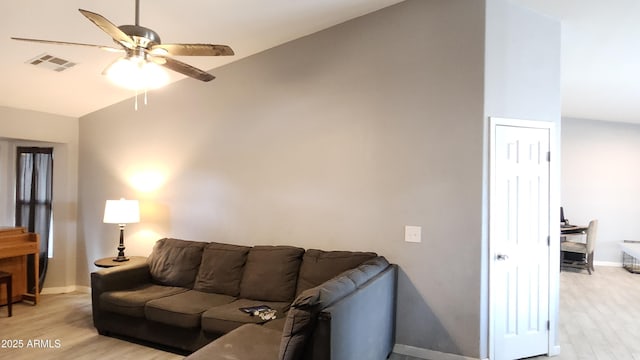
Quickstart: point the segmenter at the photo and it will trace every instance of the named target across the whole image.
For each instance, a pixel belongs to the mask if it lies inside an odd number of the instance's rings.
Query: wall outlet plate
[[[419,226],[405,226],[405,240],[406,242],[419,243],[421,242],[421,227]]]

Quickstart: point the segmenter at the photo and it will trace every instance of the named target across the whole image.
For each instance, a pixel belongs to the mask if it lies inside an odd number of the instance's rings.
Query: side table
[[[117,266],[134,264],[138,264],[146,262],[147,258],[142,256],[129,256],[129,261],[120,262],[114,261],[114,257],[110,257],[99,259],[94,262],[94,265],[98,267],[105,268],[113,267]]]

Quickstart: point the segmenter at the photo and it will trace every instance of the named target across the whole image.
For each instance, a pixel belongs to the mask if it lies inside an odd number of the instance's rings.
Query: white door
[[[490,271],[493,313],[493,360],[508,360],[544,354],[549,350],[549,268],[550,254],[549,247],[550,225],[550,165],[549,161],[550,141],[550,128],[545,128],[494,124],[491,128],[493,133],[490,182],[490,249],[492,260]]]

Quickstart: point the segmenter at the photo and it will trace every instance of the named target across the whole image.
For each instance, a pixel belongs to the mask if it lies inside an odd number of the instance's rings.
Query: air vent
[[[45,53],[31,59],[26,62],[27,63],[36,66],[41,67],[58,72],[61,72],[70,68],[77,64],[67,60]]]

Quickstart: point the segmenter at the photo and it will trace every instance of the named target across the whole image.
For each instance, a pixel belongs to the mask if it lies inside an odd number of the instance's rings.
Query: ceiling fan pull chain
[[[138,93],[137,89],[135,95],[134,110],[137,111],[138,109]]]
[[[146,107],[147,103],[147,90],[145,87],[144,94],[144,104]]]

